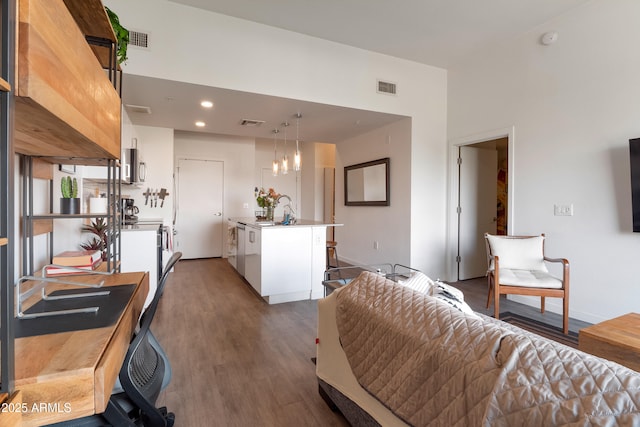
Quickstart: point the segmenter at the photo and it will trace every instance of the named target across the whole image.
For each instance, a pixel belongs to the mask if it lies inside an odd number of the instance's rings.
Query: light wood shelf
[[[11,85],[5,80],[1,78],[0,79],[0,91],[6,92],[10,92],[11,90]]]
[[[4,246],[8,244],[8,238],[4,237],[6,238],[0,238],[0,246]]]
[[[117,40],[109,21],[108,16],[101,1],[97,0],[63,0],[81,31],[84,35],[99,38],[116,44]],[[103,68],[108,68],[110,64],[109,48],[105,47],[91,45],[91,48]]]
[[[118,159],[120,155],[120,137],[121,99],[103,69],[63,0],[19,0],[19,17],[18,50],[15,113],[15,149],[17,153],[33,156],[54,157],[68,159],[68,163],[84,164],[81,159],[92,159],[97,163],[101,159]],[[96,27],[110,24],[103,8],[102,15],[89,23]],[[86,4],[102,7],[100,0],[92,0]],[[65,28],[64,34],[60,32],[60,28]]]

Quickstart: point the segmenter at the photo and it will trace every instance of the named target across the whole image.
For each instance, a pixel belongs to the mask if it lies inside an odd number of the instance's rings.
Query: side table
[[[632,369],[640,372],[640,313],[630,313],[579,330],[579,350],[611,360]]]

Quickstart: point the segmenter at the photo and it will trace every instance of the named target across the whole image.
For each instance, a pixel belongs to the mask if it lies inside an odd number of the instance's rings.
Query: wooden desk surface
[[[138,284],[128,303],[115,324],[107,327],[19,338],[15,340],[15,389],[21,391],[23,406],[22,420],[24,426],[38,426],[104,412],[128,347],[132,335],[148,292],[149,282],[148,273],[137,272],[115,274],[108,276],[72,276],[76,279],[96,283],[101,279],[105,279],[104,287],[131,284]]]
[[[640,314],[636,313],[630,313],[625,315],[584,328],[579,331],[579,349],[586,352],[614,361],[640,372]]]

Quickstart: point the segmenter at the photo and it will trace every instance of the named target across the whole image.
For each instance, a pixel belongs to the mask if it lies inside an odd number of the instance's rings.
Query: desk
[[[28,409],[22,413],[23,426],[38,426],[77,418],[97,413],[103,413],[106,407],[148,292],[149,284],[148,273],[136,272],[134,273],[120,273],[107,276],[69,276],[79,281],[97,283],[104,278],[104,287],[136,284],[135,289],[124,309],[115,323],[107,327],[26,337],[15,339],[15,389],[22,393],[23,408]]]
[[[640,372],[640,314],[636,313],[630,313],[625,315],[612,319],[584,328],[579,331],[579,349],[585,352],[614,361],[636,371]]]

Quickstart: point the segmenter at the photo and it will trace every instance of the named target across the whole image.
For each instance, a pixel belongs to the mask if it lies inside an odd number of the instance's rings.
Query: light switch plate
[[[573,204],[555,204],[554,207],[554,215],[557,216],[573,216]]]

